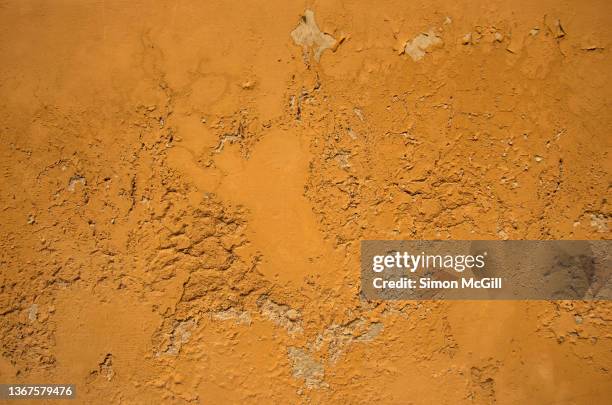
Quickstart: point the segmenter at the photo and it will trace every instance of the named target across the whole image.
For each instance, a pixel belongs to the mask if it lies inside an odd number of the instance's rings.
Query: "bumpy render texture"
[[[78,403],[182,403],[579,404],[605,404],[612,396],[612,305],[607,302],[371,302],[359,298],[359,246],[362,239],[610,239],[610,228],[612,7],[610,1],[324,1],[61,1],[0,0],[0,383],[76,383]]]

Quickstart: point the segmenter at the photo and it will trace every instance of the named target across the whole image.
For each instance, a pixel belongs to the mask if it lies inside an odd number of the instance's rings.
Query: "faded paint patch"
[[[324,366],[319,362],[313,359],[313,357],[306,351],[302,349],[294,347],[288,347],[288,356],[292,363],[293,377],[299,379],[303,379],[307,389],[320,388],[326,388],[328,385],[324,380],[325,375]]]
[[[305,58],[306,59],[310,48],[314,51],[314,60],[319,61],[322,53],[328,49],[333,49],[337,41],[331,35],[321,32],[315,20],[314,12],[311,10],[306,10],[298,26],[291,32],[291,36],[296,44],[302,46],[304,50]]]
[[[420,34],[406,44],[404,52],[411,57],[414,61],[418,61],[422,59],[430,49],[434,49],[442,46],[443,42],[436,32],[433,28],[428,31]]]

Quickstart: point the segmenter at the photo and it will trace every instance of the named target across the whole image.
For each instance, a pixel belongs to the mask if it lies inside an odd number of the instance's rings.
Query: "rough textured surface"
[[[364,239],[610,239],[611,22],[608,1],[475,1],[466,5],[451,1],[312,2],[242,1],[239,10],[232,1],[110,1],[70,2],[15,0],[0,2],[0,269],[0,382],[74,382],[82,403],[404,403],[427,404],[604,403],[612,397],[610,303],[554,302],[368,302],[359,299],[359,240]],[[332,37],[338,42],[326,52],[307,46],[308,59],[291,34],[301,24],[320,28],[324,44]],[[404,52],[414,40],[425,56],[417,60]],[[424,31],[440,39],[431,47],[423,44]]]

